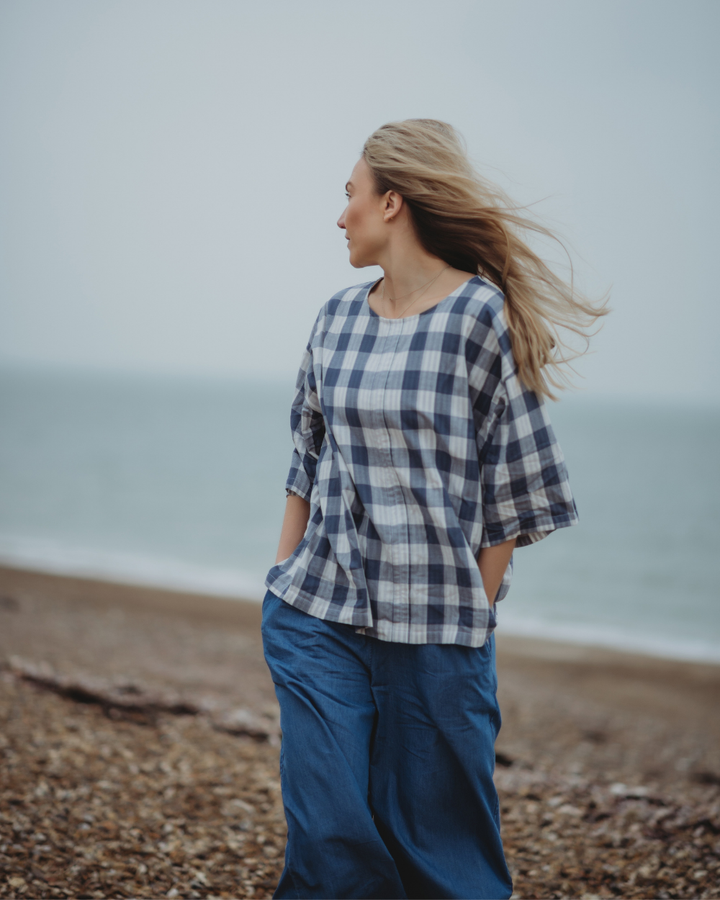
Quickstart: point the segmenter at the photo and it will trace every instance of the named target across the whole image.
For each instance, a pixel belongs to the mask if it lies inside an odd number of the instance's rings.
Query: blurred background
[[[344,206],[344,185],[368,134],[388,120],[439,117],[458,128],[478,169],[560,234],[570,249],[577,284],[593,297],[610,291],[613,312],[578,367],[577,390],[552,406],[551,415],[570,470],[582,524],[516,553],[514,587],[499,611],[500,627],[510,632],[633,649],[670,657],[720,661],[720,477],[720,319],[715,278],[718,237],[718,5],[714,2],[619,2],[367,0],[363,3],[145,0],[3,0],[0,14],[0,564],[258,600],[277,547],[290,454],[289,408],[300,358],[319,307],[340,288],[377,278],[378,270],[352,270],[336,221]]]

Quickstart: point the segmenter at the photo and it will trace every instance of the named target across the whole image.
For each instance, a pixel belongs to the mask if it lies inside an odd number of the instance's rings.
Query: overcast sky
[[[386,121],[414,117],[440,117],[461,130],[477,167],[556,228],[571,246],[579,282],[594,296],[611,289],[613,313],[581,368],[587,393],[720,402],[719,302],[715,273],[718,250],[718,123],[720,2],[500,0],[366,0],[362,3],[217,0],[2,0],[0,21],[0,362],[44,363],[129,370],[293,378],[316,312],[338,289],[376,277],[377,269],[353,270],[336,220],[344,206],[343,188],[368,134]]]

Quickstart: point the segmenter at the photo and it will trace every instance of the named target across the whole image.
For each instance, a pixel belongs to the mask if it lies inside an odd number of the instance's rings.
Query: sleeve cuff
[[[516,537],[516,547],[518,548],[538,542],[556,530],[578,524],[578,517],[575,511],[564,514],[534,517],[534,522],[525,524],[518,520],[501,526],[497,524],[484,529],[481,544],[481,548],[496,546]]]
[[[306,472],[299,454],[296,449],[294,451],[290,470],[285,485],[286,495],[292,493],[303,498],[309,502],[312,490],[312,483]]]

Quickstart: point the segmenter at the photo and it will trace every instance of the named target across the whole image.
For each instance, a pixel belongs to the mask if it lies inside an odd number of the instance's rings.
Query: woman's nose
[[[337,224],[339,228],[344,229],[345,229],[345,212],[343,212],[337,221],[336,225]]]

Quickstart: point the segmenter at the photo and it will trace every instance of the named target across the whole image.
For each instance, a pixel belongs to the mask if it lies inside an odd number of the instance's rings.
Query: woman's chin
[[[355,268],[362,268],[367,267],[374,264],[374,263],[367,259],[357,254],[350,250],[349,257],[349,261],[351,266]]]

